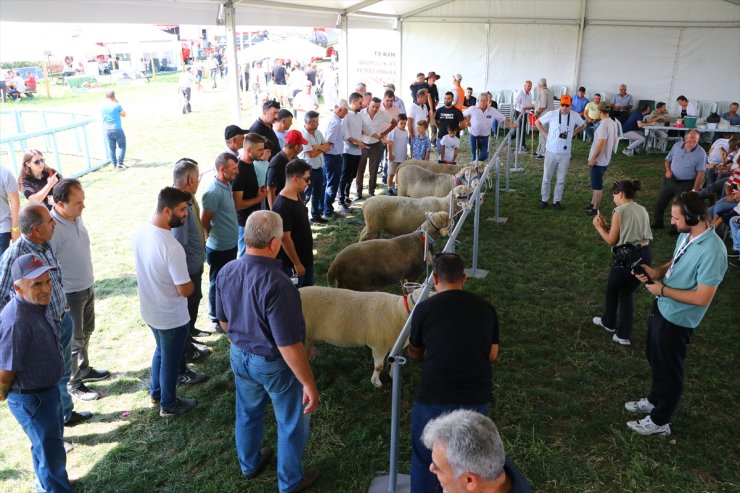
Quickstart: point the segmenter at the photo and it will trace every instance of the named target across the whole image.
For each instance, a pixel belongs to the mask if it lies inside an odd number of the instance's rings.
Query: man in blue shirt
[[[342,157],[344,137],[342,125],[342,119],[348,114],[350,107],[346,100],[340,99],[336,104],[330,117],[328,125],[325,134],[325,139],[330,145],[329,150],[324,153],[323,174],[324,172],[325,193],[323,204],[322,219],[330,219],[334,213],[333,204],[338,192],[342,166]]]
[[[629,146],[623,150],[623,155],[632,156],[639,153],[639,147],[645,143],[645,136],[642,130],[644,117],[649,113],[650,109],[649,105],[646,104],[641,106],[639,110],[632,113],[623,125],[623,137],[629,139]]]
[[[50,306],[54,284],[48,271],[56,269],[49,265],[39,256],[27,253],[16,258],[11,267],[13,285],[16,295],[7,304],[0,314],[0,402],[7,399],[9,409],[31,441],[34,468],[39,491],[72,493],[66,470],[66,454],[62,437],[63,421],[59,382],[64,372],[64,361],[61,351],[59,326],[52,318]]]
[[[625,403],[625,407],[629,412],[649,414],[640,420],[626,422],[629,428],[642,435],[669,435],[671,431],[669,422],[678,405],[684,386],[684,362],[688,345],[696,329],[706,313],[727,269],[727,252],[724,243],[708,224],[706,202],[695,192],[686,192],[676,199],[671,210],[671,221],[680,233],[672,260],[655,269],[642,265],[647,275],[636,275],[651,293],[657,297],[648,318],[648,332],[646,346],[646,355],[651,368],[652,378],[651,390],[647,397]]]
[[[272,402],[278,429],[278,485],[281,493],[295,493],[306,490],[318,479],[318,469],[303,470],[301,462],[308,436],[309,416],[319,405],[319,395],[305,351],[305,327],[299,293],[282,270],[280,261],[274,259],[282,247],[283,225],[280,215],[271,211],[256,211],[248,217],[245,227],[246,256],[230,262],[222,270],[217,279],[216,312],[221,325],[231,341],[230,358],[236,389],[236,417],[235,438],[239,463],[243,474],[249,479],[257,477],[271,459],[272,449],[268,447],[261,448],[265,407],[268,397]]]
[[[722,113],[722,118],[728,121],[732,125],[740,125],[740,115],[738,115],[738,109],[740,105],[736,102],[732,102],[729,107],[729,111],[723,114]]]
[[[583,112],[586,106],[590,100],[585,95],[586,87],[579,87],[578,91],[576,95],[572,96],[572,110],[578,113],[584,117]]]
[[[114,168],[123,169],[128,168],[124,163],[124,159],[126,151],[126,137],[122,127],[121,117],[125,117],[126,113],[118,101],[113,90],[106,91],[106,103],[101,110],[102,114],[103,124],[107,139],[108,147],[109,157]],[[119,152],[116,156],[116,147],[118,147]]]

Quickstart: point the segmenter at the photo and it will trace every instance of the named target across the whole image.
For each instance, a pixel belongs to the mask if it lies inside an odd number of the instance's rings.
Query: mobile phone
[[[653,284],[652,280],[648,274],[642,266],[643,259],[641,258],[640,258],[631,264],[631,270],[636,274],[638,274],[646,276],[648,280],[646,284]]]

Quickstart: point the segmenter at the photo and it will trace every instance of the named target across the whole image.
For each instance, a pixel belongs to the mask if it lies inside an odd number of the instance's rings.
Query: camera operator
[[[557,172],[557,177],[554,189],[553,204],[554,209],[559,211],[563,210],[561,202],[566,176],[570,161],[573,137],[585,128],[585,122],[579,114],[571,110],[571,98],[568,94],[561,97],[559,111],[552,111],[537,119],[536,125],[540,132],[546,139],[546,150],[544,162],[544,168],[541,189],[541,200],[540,209],[547,208],[550,195],[550,184],[553,173]],[[545,131],[544,125],[549,124],[549,131]]]
[[[594,324],[613,334],[612,340],[623,346],[630,345],[633,317],[633,294],[640,282],[631,272],[631,265],[639,259],[641,264],[651,265],[652,259],[652,251],[650,243],[653,237],[650,227],[650,218],[646,209],[634,201],[636,193],[640,188],[640,181],[621,180],[614,183],[612,188],[613,200],[617,207],[613,210],[611,227],[600,214],[593,217],[593,224],[600,236],[608,245],[613,246],[613,258],[607,282],[603,315],[592,319]]]

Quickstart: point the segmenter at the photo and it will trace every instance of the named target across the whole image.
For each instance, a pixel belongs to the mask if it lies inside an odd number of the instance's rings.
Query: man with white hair
[[[461,493],[465,492],[490,493],[506,492],[511,493],[527,493],[532,491],[528,482],[520,470],[506,458],[504,448],[496,426],[490,418],[469,410],[457,410],[430,421],[425,428],[422,438],[424,445],[432,451],[432,461],[429,468],[436,476],[445,493]]]
[[[541,78],[538,82],[538,92],[534,106],[535,113],[538,118],[553,110],[554,106],[552,93],[547,86],[547,82],[545,78]],[[546,143],[546,135],[544,136],[540,131],[537,150],[535,156],[536,159],[545,159]]]
[[[298,93],[293,99],[293,106],[298,122],[304,122],[306,113],[309,111],[317,111],[319,106],[316,94],[312,91],[312,83],[306,78],[304,90]]]
[[[490,100],[488,93],[483,92],[479,94],[477,106],[466,109],[463,113],[465,120],[465,125],[469,130],[469,141],[472,161],[488,161],[488,153],[489,141],[493,120],[504,124],[511,128],[516,128],[516,124],[513,123],[499,111],[491,106],[489,106]]]
[[[619,84],[619,92],[613,97],[611,102],[614,109],[612,116],[622,123],[624,123],[628,117],[633,106],[633,96],[627,93],[627,86],[624,84]]]

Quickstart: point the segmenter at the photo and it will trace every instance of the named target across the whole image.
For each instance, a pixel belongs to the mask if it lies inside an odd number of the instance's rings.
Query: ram
[[[408,166],[403,168],[398,171],[398,195],[421,198],[429,196],[444,197],[457,185],[467,185],[475,187],[478,179],[485,168],[485,163],[481,163],[474,165],[463,167],[455,176],[444,173],[438,173],[416,166]]]

